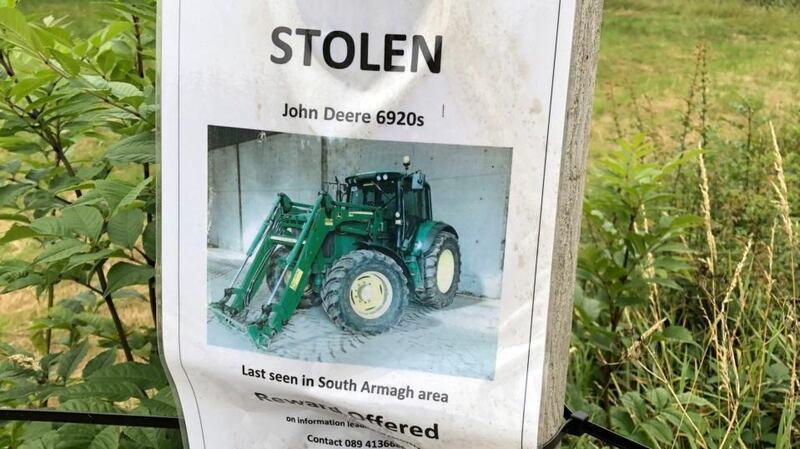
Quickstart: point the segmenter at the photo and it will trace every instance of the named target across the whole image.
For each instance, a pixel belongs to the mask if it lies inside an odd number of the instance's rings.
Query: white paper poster
[[[574,0],[438,1],[178,0],[161,4],[162,141],[161,230],[162,338],[165,358],[178,392],[190,448],[536,448],[543,371],[546,321],[575,4]]]

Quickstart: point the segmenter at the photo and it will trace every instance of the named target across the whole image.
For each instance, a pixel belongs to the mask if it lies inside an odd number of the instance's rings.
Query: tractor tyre
[[[275,295],[274,300],[279,300],[283,294],[289,282],[290,273],[287,272],[282,282],[280,278],[283,271],[283,264],[279,263],[281,260],[285,260],[289,253],[289,249],[283,246],[277,246],[268,260],[267,265],[267,272],[265,278],[265,283],[267,288],[268,294],[271,294],[274,285],[278,290]],[[319,296],[314,293],[310,286],[312,282],[308,281],[308,286],[299,303],[297,308],[304,309],[310,308],[321,303]]]
[[[457,236],[449,232],[443,231],[436,236],[433,244],[423,256],[424,270],[423,290],[417,295],[418,303],[439,309],[449,306],[453,301],[457,291],[460,279],[461,263],[461,257],[459,244]]]
[[[357,250],[343,256],[333,264],[325,277],[321,294],[323,307],[332,322],[343,329],[371,335],[385,332],[397,323],[407,305],[410,294],[407,279],[401,267],[390,257],[377,251],[369,250]]]

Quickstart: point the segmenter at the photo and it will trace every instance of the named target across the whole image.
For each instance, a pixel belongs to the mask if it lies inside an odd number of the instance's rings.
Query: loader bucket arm
[[[230,285],[224,292],[222,299],[211,304],[211,310],[223,321],[236,327],[241,327],[245,318],[247,308],[250,302],[264,282],[268,260],[278,245],[284,245],[293,238],[287,235],[287,228],[284,223],[291,217],[302,216],[312,210],[313,206],[292,202],[285,194],[279,193],[267,217],[261,225],[248,250],[244,261],[239,268]]]
[[[281,298],[274,298],[273,292],[259,319],[248,325],[248,333],[257,345],[264,347],[268,344],[269,339],[284,327],[296,310],[301,300],[310,276],[312,266],[321,248],[326,236],[333,228],[330,223],[326,223],[326,211],[331,200],[327,194],[321,194],[317,199],[309,214],[308,218],[286,259],[286,267],[283,274],[289,273],[289,283]]]
[[[330,195],[324,192],[319,194],[313,205],[296,203],[283,194],[279,195],[268,217],[261,226],[249,249],[245,261],[222,299],[211,304],[210,310],[222,321],[248,333],[257,346],[266,347],[271,337],[282,330],[296,310],[308,285],[313,266],[328,235],[346,228],[348,232],[363,232],[365,236],[378,208],[348,205],[334,201]],[[288,248],[289,252],[283,260],[283,271],[277,279],[288,279],[288,284],[281,294],[277,294],[279,290],[275,285],[258,318],[252,321],[247,320],[249,303],[264,283],[270,258],[278,245]],[[299,234],[294,233],[298,228]]]

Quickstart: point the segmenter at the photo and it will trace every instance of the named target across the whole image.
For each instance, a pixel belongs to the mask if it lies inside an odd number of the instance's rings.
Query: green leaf
[[[123,431],[126,436],[142,447],[151,448],[159,448],[159,433],[156,429],[133,427],[126,427]]]
[[[42,235],[59,236],[68,236],[68,227],[63,217],[46,216],[34,220],[30,225],[31,229]]]
[[[53,263],[70,257],[76,254],[84,253],[90,249],[90,245],[79,240],[75,239],[65,239],[45,247],[45,248],[34,261],[38,263]]]
[[[109,294],[122,288],[132,285],[146,284],[154,275],[154,271],[152,267],[133,264],[125,262],[120,262],[111,267],[108,273],[108,283],[106,293]]]
[[[107,231],[112,242],[120,246],[127,248],[133,248],[143,231],[145,215],[140,209],[125,209],[118,213],[109,221]]]
[[[710,401],[694,393],[690,392],[684,392],[677,395],[679,403],[683,405],[692,405],[700,407],[707,407],[714,408]]]
[[[4,37],[15,42],[15,43],[23,45],[29,48],[32,37],[31,29],[25,17],[21,12],[14,8],[0,8],[0,28],[8,32]]]
[[[656,388],[652,388],[646,392],[646,396],[648,400],[655,408],[659,410],[667,407],[670,403],[671,397],[668,391],[665,388],[660,387]]]
[[[61,67],[68,75],[73,76],[77,76],[80,72],[80,61],[79,61],[68,54],[55,49],[50,49],[51,54],[58,62]]]
[[[13,175],[17,173],[21,167],[21,161],[18,159],[13,159],[0,164],[0,172],[4,172],[10,175]],[[18,144],[27,144],[28,140],[20,138],[8,137],[0,137],[0,146],[13,152],[13,149],[8,147],[9,138],[12,142],[16,142]]]
[[[36,285],[41,285],[45,280],[40,274],[32,273],[25,276],[18,278],[11,282],[6,285],[2,293],[7,293],[25,288]]]
[[[22,379],[36,374],[36,372],[33,368],[33,366],[23,366],[7,361],[0,361],[0,382],[2,382],[17,379]],[[30,359],[31,363],[34,359]]]
[[[56,430],[51,430],[41,435],[36,436],[32,439],[27,440],[19,446],[19,449],[56,449],[57,444],[60,442],[61,438]]]
[[[58,375],[65,383],[79,366],[88,353],[89,347],[89,343],[88,339],[84,339],[80,344],[66,352],[61,354],[57,370]]]
[[[767,366],[765,371],[768,379],[774,382],[778,383],[790,378],[791,376],[791,372],[789,368],[783,363],[779,361],[771,365]]]
[[[636,425],[629,412],[629,411],[622,407],[612,407],[611,416],[612,427],[629,435],[634,431]]]
[[[36,76],[20,80],[11,88],[9,92],[17,101],[30,94],[41,87],[52,81],[54,78],[48,75],[52,72],[43,72],[49,76]]]
[[[32,154],[40,152],[40,146],[28,139],[17,136],[11,136],[7,137],[0,137],[0,147],[11,152],[21,154]],[[14,160],[2,164],[2,170],[10,174],[14,174],[17,173],[22,163],[18,160]],[[7,120],[6,123],[10,123]]]
[[[172,388],[161,388],[156,395],[151,398],[142,400],[140,408],[144,408],[147,414],[165,416],[174,416],[177,414],[176,401],[172,393]]]
[[[691,333],[685,327],[681,326],[671,326],[664,329],[660,334],[661,338],[667,341],[672,341],[674,342],[691,344],[695,343],[694,339]]]
[[[120,409],[116,408],[111,402],[95,399],[72,399],[70,400],[59,403],[58,408],[59,410],[83,412],[108,413],[118,413]]]
[[[141,390],[135,385],[126,381],[120,382],[85,382],[72,385],[61,391],[59,396],[62,400],[75,399],[91,399],[102,398],[117,402],[125,401],[131,398],[140,398],[142,394]]]
[[[135,201],[148,185],[152,182],[153,178],[149,177],[138,184],[134,187],[121,199],[119,203],[115,209],[115,213],[116,212],[130,205]]]
[[[88,445],[88,449],[118,449],[120,433],[119,428],[115,426],[109,426],[100,431],[92,440]]]
[[[26,216],[21,214],[4,214],[0,213],[0,221],[15,221],[23,223],[30,223],[30,219]]]
[[[119,181],[105,179],[107,180],[101,180],[95,181],[95,187],[108,206],[111,211],[115,210],[120,202],[131,190],[135,186]]]
[[[83,75],[83,79],[91,86],[96,89],[109,92],[115,97],[120,99],[130,97],[139,96],[143,96],[143,92],[135,86],[128,83],[116,81],[108,81],[100,76],[92,75]]]
[[[0,245],[2,245],[15,241],[23,239],[35,237],[40,235],[40,234],[28,226],[13,224],[0,240]]]
[[[108,205],[112,215],[132,204],[152,181],[152,176],[142,181],[138,184],[134,186],[123,182],[112,180],[100,180],[95,182],[96,188]]]
[[[93,241],[97,240],[102,230],[103,224],[103,218],[100,212],[93,207],[87,206],[76,206],[63,209],[63,215],[65,223],[68,229],[80,235],[87,237]]]
[[[92,334],[103,336],[111,336],[115,334],[115,327],[111,319],[100,314],[88,312],[81,312],[76,315],[75,318],[86,326],[93,328]]]
[[[155,134],[150,132],[146,132],[123,139],[110,147],[105,156],[108,161],[115,163],[153,163],[156,161],[155,150]]]
[[[72,256],[64,269],[66,271],[84,264],[91,263],[93,266],[102,259],[106,259],[114,255],[117,251],[110,249],[105,249],[100,251]]]
[[[120,82],[116,81],[110,81],[108,85],[112,95],[118,98],[122,99],[130,97],[134,97],[143,96],[142,91],[135,86],[129,83]]]
[[[649,421],[642,423],[642,427],[646,434],[657,443],[668,444],[673,441],[673,433],[669,426],[668,426],[662,422],[655,420],[649,420]]]
[[[619,398],[621,402],[631,415],[635,422],[645,419],[647,414],[647,410],[645,402],[639,394],[635,392],[627,392]]]
[[[58,194],[66,192],[73,192],[77,190],[83,190],[95,187],[95,183],[90,181],[84,181],[78,183],[66,185],[67,186],[60,187],[53,193]]]
[[[22,194],[34,188],[31,184],[10,183],[0,188],[0,207],[5,206],[15,207],[17,204],[17,200]]]
[[[57,446],[58,449],[86,449],[93,440],[97,434],[99,429],[97,426],[89,426],[77,424],[66,424],[58,429],[60,440]]]
[[[106,28],[92,37],[92,40],[95,45],[99,46],[113,39],[123,33],[131,30],[133,26],[131,22],[127,21],[116,21],[110,23]]]
[[[168,382],[161,367],[156,364],[144,364],[129,362],[109,366],[100,369],[87,378],[89,381],[94,382],[98,381],[103,382],[129,382],[145,390],[153,388],[160,388],[168,386]]]
[[[95,189],[85,192],[83,196],[73,202],[74,205],[100,205],[105,201],[107,202],[105,198],[102,194],[96,187],[96,183],[92,183],[92,185]]]
[[[682,287],[676,282],[672,279],[661,277],[656,277],[651,279],[652,282],[658,285],[668,288],[676,290],[682,290]]]
[[[114,349],[110,349],[100,353],[87,363],[82,372],[83,377],[86,378],[90,376],[97,371],[101,369],[112,365],[116,361],[117,351]]]

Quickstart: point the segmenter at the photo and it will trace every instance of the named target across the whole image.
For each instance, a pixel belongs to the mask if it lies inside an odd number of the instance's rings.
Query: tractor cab
[[[390,245],[398,249],[404,246],[406,242],[413,238],[420,224],[431,219],[432,215],[431,207],[430,186],[425,180],[425,175],[419,171],[410,173],[388,172],[376,172],[360,174],[346,178],[341,201],[352,204],[374,207],[381,209],[382,217],[389,235],[393,237]]]

